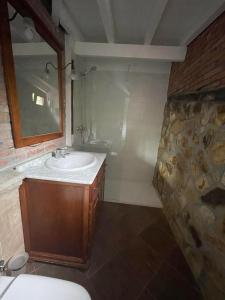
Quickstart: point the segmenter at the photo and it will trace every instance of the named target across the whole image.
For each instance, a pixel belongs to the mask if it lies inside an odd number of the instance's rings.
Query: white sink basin
[[[82,170],[88,168],[92,166],[96,163],[96,159],[94,155],[90,153],[82,152],[74,151],[76,152],[72,152],[64,157],[57,158],[53,157],[50,157],[45,163],[47,168],[60,171],[71,171]]]

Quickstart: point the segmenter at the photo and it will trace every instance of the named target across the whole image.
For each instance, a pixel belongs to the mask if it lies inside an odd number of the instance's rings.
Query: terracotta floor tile
[[[84,270],[36,262],[28,263],[26,267],[21,272],[53,277],[72,281],[80,284],[88,290],[93,300],[167,300],[171,299],[176,300],[200,300],[196,284],[188,267],[176,243],[161,209],[104,202],[98,222],[95,236],[93,244],[89,270]]]
[[[166,233],[163,230],[159,229],[154,223],[154,226],[151,225],[147,228],[141,233],[141,236],[146,243],[153,249],[162,260],[166,259],[166,257],[170,255],[171,251],[176,247],[176,243],[174,238],[170,235]]]
[[[97,291],[102,300],[122,300],[124,299],[135,300],[146,282],[142,282],[142,276],[140,279],[140,273],[137,274],[134,269],[132,269],[129,263],[128,264],[122,255],[118,255],[101,268],[91,279],[92,283]],[[150,275],[150,269],[149,272]]]
[[[145,300],[147,295],[149,294],[159,300],[201,300],[202,298],[199,292],[195,288],[195,286],[190,284],[189,282],[185,280],[171,267],[165,263],[161,267],[158,273],[149,283],[143,291],[138,299],[139,300]]]
[[[171,253],[168,257],[167,259],[167,263],[175,269],[176,269],[178,273],[191,283],[195,285],[195,280],[192,273],[191,272],[190,268],[187,263],[181,251],[178,246],[173,249]]]

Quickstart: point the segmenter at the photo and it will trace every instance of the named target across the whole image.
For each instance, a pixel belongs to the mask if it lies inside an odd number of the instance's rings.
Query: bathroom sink
[[[96,163],[96,159],[94,155],[90,153],[82,152],[75,151],[70,153],[64,157],[57,158],[53,157],[50,157],[46,162],[46,167],[53,170],[64,171],[73,171],[80,170],[88,168],[92,166]]]

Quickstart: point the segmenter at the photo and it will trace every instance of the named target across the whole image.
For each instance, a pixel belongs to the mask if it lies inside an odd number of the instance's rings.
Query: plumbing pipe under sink
[[[16,277],[0,276],[0,299],[3,300],[41,300],[91,300],[91,299],[88,293],[83,287],[78,284],[64,280],[41,276],[35,275],[22,274]]]

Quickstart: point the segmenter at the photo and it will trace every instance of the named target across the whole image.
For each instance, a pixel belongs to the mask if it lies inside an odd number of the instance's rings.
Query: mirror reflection
[[[21,132],[23,137],[33,136],[57,132],[60,130],[60,106],[59,97],[58,74],[58,59],[57,52],[45,42],[36,30],[31,18],[23,17],[17,13],[14,8],[9,5],[10,26],[15,69],[17,92],[19,104],[19,111],[21,123]]]

